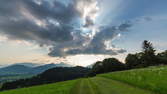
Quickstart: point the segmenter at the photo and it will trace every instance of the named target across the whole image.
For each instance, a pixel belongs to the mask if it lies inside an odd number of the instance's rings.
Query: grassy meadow
[[[71,80],[73,81],[68,81],[60,82],[52,84],[44,85],[37,86],[26,88],[12,90],[0,92],[0,94],[69,94],[69,93],[76,82],[78,80]]]
[[[143,89],[139,88],[123,83],[114,80],[101,77],[92,77],[94,78],[89,78],[80,80],[80,82],[81,83],[77,84],[77,88],[74,89],[72,93],[71,91],[71,94],[155,94],[155,93],[148,90]]]
[[[141,69],[128,70],[128,71],[117,72],[106,74],[102,74],[97,76],[104,77],[115,80],[122,82],[127,83],[130,85],[136,86],[141,88],[150,90],[156,92],[160,94],[167,94],[167,66],[162,66],[158,67],[153,67]]]

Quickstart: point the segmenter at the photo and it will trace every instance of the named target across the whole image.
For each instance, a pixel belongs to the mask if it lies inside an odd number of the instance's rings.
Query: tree
[[[88,74],[88,76],[94,76],[98,73],[103,73],[101,72],[102,68],[101,65],[102,67],[102,63],[103,62],[99,61],[97,62],[93,65],[93,66],[91,70]]]
[[[138,54],[128,54],[128,55],[125,60],[127,68],[129,69],[138,68],[141,63],[140,64],[140,60],[137,55]]]
[[[134,54],[129,54],[126,59],[125,62],[126,60],[126,67],[127,65],[128,69],[139,68],[151,66],[160,64],[158,62],[158,61],[157,57],[155,53],[156,50],[154,48],[151,42],[150,42],[146,40],[144,42],[143,40],[142,47],[142,52]]]
[[[153,46],[151,42],[149,42],[146,40],[144,41],[142,47],[143,45],[143,54],[141,58],[141,61],[144,67],[155,65],[159,64],[157,62],[157,58],[155,54],[155,50],[156,51]]]
[[[120,71],[125,69],[125,65],[117,59],[115,58],[107,58],[109,59],[104,59],[103,61],[103,65],[102,65],[104,69],[103,68],[104,72]]]
[[[155,56],[155,52],[156,50],[154,48],[152,43],[147,41],[148,40],[144,40],[143,44],[142,45],[143,50],[144,54],[152,56]]]
[[[158,58],[158,62],[161,64],[165,64],[166,66],[167,62],[167,50],[161,53],[158,53],[157,58]]]
[[[114,58],[109,58],[107,59],[106,59],[101,62],[100,61],[96,62],[92,69],[90,74],[97,74],[111,72],[116,71],[120,71],[125,69],[125,65],[118,60]]]

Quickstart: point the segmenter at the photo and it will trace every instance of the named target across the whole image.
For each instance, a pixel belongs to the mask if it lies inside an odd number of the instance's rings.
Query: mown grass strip
[[[97,86],[95,86],[95,85],[91,80],[90,78],[83,78],[85,79],[80,79],[76,84],[71,91],[73,91],[69,94],[100,94],[98,91]]]
[[[69,94],[74,94],[79,93],[80,94],[81,90],[81,85],[83,80],[81,79],[79,79],[73,86],[71,89]]]
[[[95,93],[96,94],[102,94],[100,91],[100,90],[96,84],[97,83],[93,82],[91,78],[89,78],[89,82],[91,86]]]
[[[102,94],[155,94],[155,93],[150,91],[135,87],[132,86],[127,84],[121,83],[121,82],[110,79],[105,78],[101,77],[96,77],[91,81],[94,81],[97,85],[101,93]]]

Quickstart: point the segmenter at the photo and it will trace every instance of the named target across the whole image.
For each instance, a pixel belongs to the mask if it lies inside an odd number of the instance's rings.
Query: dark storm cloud
[[[78,26],[73,24],[73,22],[77,21],[78,18],[82,18],[80,13],[82,12],[76,9],[76,0],[74,0],[74,3],[70,3],[66,5],[62,3],[57,0],[51,0],[53,1],[47,0],[37,0],[40,2],[35,2],[35,0],[1,0],[0,7],[0,34],[5,36],[10,40],[22,40],[32,42],[37,44],[41,46],[46,46],[50,47],[48,55],[51,56],[64,56],[82,54],[95,54],[114,55],[125,52],[125,50],[121,49],[117,50],[111,49],[107,49],[107,45],[104,43],[107,41],[111,41],[121,32],[126,31],[131,27],[131,23],[124,23],[118,26],[106,26],[100,27],[98,28],[99,32],[98,32],[92,37],[87,36],[83,34],[82,28],[84,28],[95,25],[93,21],[88,17],[84,20],[86,20],[86,24],[82,27],[78,27]],[[112,48],[116,48],[114,46],[109,44]],[[82,1],[82,2],[85,0],[77,0],[77,2]],[[95,13],[91,14],[87,16],[90,16],[94,14]],[[87,0],[86,0],[87,2],[91,0]],[[80,22],[76,22],[79,23],[80,25]]]
[[[41,44],[39,45],[43,45],[47,44],[48,46],[48,42],[59,42],[72,40],[72,36],[71,33],[73,29],[74,28],[68,25],[73,18],[78,14],[73,6],[74,5],[70,5],[66,6],[61,3],[57,1],[52,2],[52,6],[49,2],[41,0],[41,4],[38,4],[36,3],[32,0],[10,0],[12,1],[5,0],[1,0],[0,7],[0,21],[1,19],[0,26],[0,33],[3,34],[9,38],[9,39],[16,40],[20,39],[21,40],[26,40],[35,42]],[[60,26],[56,26],[48,21],[48,19],[50,20],[57,21]]]
[[[94,25],[94,22],[88,17],[86,18],[86,22],[84,26],[85,27],[89,27]]]
[[[130,22],[125,22],[118,26],[104,26],[100,28],[100,32],[96,33],[95,35],[90,41],[87,45],[81,45],[84,44],[85,40],[82,40],[78,43],[83,43],[79,45],[81,46],[76,45],[66,51],[61,51],[61,53],[62,57],[64,55],[66,56],[71,55],[84,54],[88,54],[105,55],[117,55],[117,54],[126,52],[126,50],[122,49],[115,50],[113,49],[107,49],[107,45],[104,43],[107,41],[112,41],[112,39],[113,39],[120,33],[128,30],[132,25]],[[59,56],[60,54],[60,52],[57,51],[58,48],[53,48],[55,49],[51,49],[49,55],[52,56]],[[113,45],[109,44],[112,48],[117,48]],[[82,38],[81,35],[80,38]],[[74,44],[76,44],[75,41]]]
[[[127,30],[131,27],[131,24],[129,23],[124,23],[119,26],[108,26],[102,27],[100,28],[100,32],[96,33],[96,34],[91,41],[89,45],[87,45],[87,47],[83,50],[82,48],[80,52],[80,49],[75,49],[68,52],[70,54],[82,53],[83,54],[100,54],[113,55],[117,55],[119,53],[123,53],[127,51],[122,49],[116,50],[108,49],[110,50],[108,50],[105,43],[107,41],[111,41],[113,39],[120,33]],[[109,45],[113,47],[115,46]]]
[[[52,1],[52,2],[48,0],[48,1],[41,0],[42,3],[39,5],[33,2],[33,0],[22,0],[21,4],[22,2],[22,6],[23,5],[34,15],[39,18],[44,19],[48,18],[49,17],[56,19],[61,22],[65,22],[66,23],[71,21],[73,17],[74,18],[75,17],[77,13],[75,8],[73,4],[70,4],[67,6],[61,3],[56,0]]]
[[[83,36],[82,35],[81,31],[78,31],[76,35],[75,33],[74,36],[77,38],[75,39],[74,39],[70,42],[64,43],[58,46],[54,46],[54,48],[50,49],[50,51],[49,55],[54,57],[55,56],[66,56],[70,55],[85,54],[103,55],[116,55],[121,53],[125,53],[127,51],[125,50],[120,48],[119,50],[115,45],[112,44],[113,39],[117,37],[120,33],[129,31],[130,28],[137,23],[143,21],[149,21],[143,17],[141,18],[138,19],[140,20],[136,20],[128,21],[124,22],[117,26],[113,25],[102,26],[98,28],[99,30],[99,32],[98,32],[91,38]],[[108,45],[112,48],[108,49],[107,48],[107,44],[104,42],[106,42],[109,41],[109,43]],[[149,18],[148,16],[147,18]]]

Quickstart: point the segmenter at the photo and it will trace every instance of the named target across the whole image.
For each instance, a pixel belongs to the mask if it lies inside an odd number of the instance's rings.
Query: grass
[[[131,86],[130,85],[113,80],[101,77],[94,77],[92,78],[86,78],[75,80],[63,82],[61,82],[53,84],[44,85],[31,87],[29,88],[25,88],[0,92],[0,94],[154,94],[153,92],[146,90]]]
[[[153,67],[142,69],[138,69],[126,71],[110,73],[108,74],[102,74],[97,76],[104,77],[116,80],[122,82],[127,83],[131,85],[136,86],[141,88],[150,90],[160,94],[167,94],[167,66],[162,66],[158,67]]]
[[[78,80],[73,80],[71,81],[60,82],[58,83],[45,85],[37,86],[26,88],[19,89],[6,91],[0,92],[0,94],[69,94],[71,90],[71,89],[77,81]]]
[[[122,83],[118,81],[113,80],[101,77],[96,77],[92,78],[82,79],[78,85],[77,83],[77,88],[74,89],[76,90],[72,93],[70,94],[156,94],[152,92],[147,90],[142,89],[128,85],[129,84]]]

